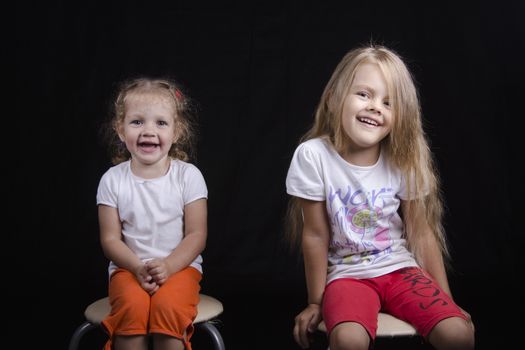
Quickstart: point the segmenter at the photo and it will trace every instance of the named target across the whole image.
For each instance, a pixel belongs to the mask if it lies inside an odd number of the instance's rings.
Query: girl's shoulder
[[[171,163],[171,173],[180,180],[186,178],[192,178],[196,176],[202,177],[202,173],[199,168],[195,165],[191,163],[178,159],[173,159]]]
[[[312,138],[307,140],[300,143],[299,146],[315,148],[322,148],[322,149],[326,148],[330,146],[330,144],[329,140],[323,137],[315,137],[317,138]]]
[[[299,144],[295,150],[293,158],[301,163],[305,161],[306,162],[316,164],[320,167],[323,163],[335,161],[338,157],[338,156],[336,151],[328,138],[317,137],[305,141]]]
[[[296,152],[308,152],[318,154],[323,154],[330,153],[334,150],[330,142],[327,138],[323,138],[317,137],[318,138],[313,138],[305,141],[299,144],[296,149]]]
[[[130,161],[126,161],[112,166],[104,172],[99,181],[98,188],[98,193],[117,193],[119,190],[121,184],[126,181],[129,177],[131,173],[130,166]]]
[[[112,166],[108,169],[106,171],[103,175],[103,177],[119,177],[124,176],[129,173],[130,169],[130,160],[125,161]]]
[[[197,166],[189,162],[178,159],[172,159],[171,164],[171,166],[175,169],[180,172],[191,171],[200,171],[197,167]]]
[[[177,159],[173,159],[169,176],[170,181],[177,183],[182,186],[183,192],[193,193],[194,192],[203,194],[202,193],[206,192],[205,197],[207,196],[207,191],[206,182],[202,173],[197,166],[191,163]]]

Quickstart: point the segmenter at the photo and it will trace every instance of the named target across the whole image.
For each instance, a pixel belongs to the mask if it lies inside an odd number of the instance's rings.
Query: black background
[[[471,313],[477,328],[477,349],[511,342],[518,327],[511,319],[521,311],[523,230],[518,224],[522,194],[520,177],[523,107],[524,5],[519,1],[454,2],[300,1],[187,1],[80,2],[54,1],[17,4],[15,23],[6,33],[15,32],[16,114],[4,113],[5,136],[14,138],[4,152],[11,154],[13,148],[25,150],[7,165],[9,201],[9,235],[16,243],[7,247],[8,274],[21,278],[6,279],[13,328],[24,335],[17,340],[65,349],[74,330],[83,320],[83,309],[91,302],[106,295],[107,262],[99,245],[95,198],[98,181],[110,164],[99,130],[108,113],[116,82],[133,74],[175,76],[199,104],[199,141],[195,163],[206,177],[209,193],[209,235],[204,257],[202,292],[219,298],[225,306],[220,329],[228,349],[297,349],[291,334],[294,316],[303,308],[306,298],[301,257],[287,251],[283,239],[283,221],[287,198],[284,183],[289,162],[300,136],[310,127],[317,102],[336,64],[351,47],[371,41],[389,46],[404,57],[415,76],[421,97],[425,126],[440,170],[447,208],[445,225],[451,247],[454,269],[448,277],[457,303]],[[103,335],[93,331],[82,340],[82,349],[101,348]],[[193,342],[196,349],[208,349],[207,340],[197,333]],[[316,338],[316,347],[327,348],[322,335]]]

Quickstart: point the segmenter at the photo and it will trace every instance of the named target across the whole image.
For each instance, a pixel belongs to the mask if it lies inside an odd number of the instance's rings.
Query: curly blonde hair
[[[109,151],[112,163],[117,164],[130,159],[131,155],[119,138],[118,131],[124,121],[125,115],[126,100],[130,95],[152,93],[167,97],[174,107],[175,113],[174,119],[175,123],[174,127],[177,133],[177,142],[172,145],[168,155],[173,158],[188,161],[194,157],[194,147],[196,136],[194,124],[195,112],[195,106],[192,100],[187,95],[183,93],[180,85],[173,80],[165,78],[159,79],[143,77],[123,81],[119,85],[116,97],[114,101],[109,125],[106,129],[110,149]]]

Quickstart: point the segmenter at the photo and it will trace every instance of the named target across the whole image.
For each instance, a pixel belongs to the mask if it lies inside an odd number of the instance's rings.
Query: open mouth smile
[[[381,124],[377,121],[368,117],[359,117],[358,115],[357,120],[361,122],[371,126],[380,126]]]
[[[140,149],[146,152],[152,152],[161,146],[157,143],[147,142],[139,142],[138,145]]]

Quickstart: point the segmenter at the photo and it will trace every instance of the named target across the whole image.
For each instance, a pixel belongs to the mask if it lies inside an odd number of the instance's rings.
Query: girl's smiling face
[[[125,117],[118,131],[120,138],[125,144],[132,157],[132,166],[137,167],[158,167],[165,170],[166,163],[168,159],[168,154],[173,143],[176,143],[176,131],[175,127],[176,109],[172,101],[166,95],[144,92],[142,93],[133,93],[126,97],[125,108]]]
[[[391,109],[388,87],[385,77],[377,64],[369,63],[363,63],[357,68],[354,79],[350,87],[349,92],[345,99],[342,112],[342,127],[347,137],[347,151],[352,152],[357,151],[361,152],[366,151],[372,154],[379,154],[380,146],[380,142],[388,135],[392,128],[393,116]]]

